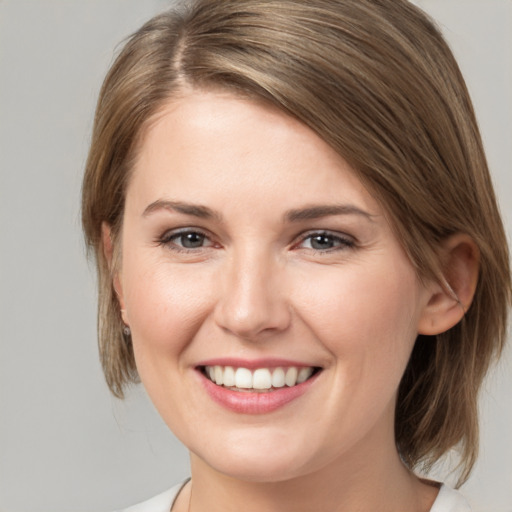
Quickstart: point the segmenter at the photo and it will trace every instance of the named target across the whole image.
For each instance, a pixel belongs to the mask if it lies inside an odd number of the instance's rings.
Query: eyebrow
[[[292,209],[285,212],[284,217],[285,222],[293,223],[308,220],[312,220],[328,216],[345,215],[359,215],[373,222],[375,216],[353,205],[318,205],[297,209]],[[214,219],[219,221],[223,220],[221,214],[206,206],[183,202],[159,199],[147,206],[141,216],[146,217],[159,210],[167,210],[193,216],[204,219]]]
[[[298,209],[293,209],[286,212],[284,216],[285,221],[292,223],[307,220],[312,220],[328,216],[343,215],[358,215],[363,217],[372,222],[374,222],[375,215],[373,215],[353,205],[347,204],[348,205],[343,204],[339,205],[322,205],[314,206]]]
[[[173,211],[187,215],[189,215],[204,219],[212,219],[221,220],[221,216],[220,214],[205,206],[182,202],[159,199],[147,206],[142,214],[144,218],[159,210],[166,210]]]

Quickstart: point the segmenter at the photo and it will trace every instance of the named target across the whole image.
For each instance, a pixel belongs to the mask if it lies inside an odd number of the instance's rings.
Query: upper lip
[[[199,362],[195,367],[216,366],[229,366],[237,368],[245,368],[249,369],[266,368],[289,367],[295,367],[299,368],[304,367],[318,367],[318,365],[282,358],[263,358],[249,359],[226,357],[219,357],[206,360]]]

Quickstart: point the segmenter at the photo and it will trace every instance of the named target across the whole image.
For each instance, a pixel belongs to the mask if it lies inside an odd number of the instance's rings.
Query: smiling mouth
[[[276,391],[283,388],[296,386],[308,380],[322,370],[318,367],[297,367],[293,366],[287,367],[265,368],[259,368],[252,370],[242,367],[224,366],[217,365],[213,366],[202,366],[198,368],[206,378],[215,384],[234,391],[247,392],[267,392]]]

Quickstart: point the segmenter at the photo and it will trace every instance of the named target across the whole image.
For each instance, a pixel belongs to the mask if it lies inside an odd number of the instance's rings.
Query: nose
[[[214,314],[216,323],[224,330],[244,340],[257,341],[288,329],[291,319],[291,307],[286,295],[284,272],[279,263],[261,255],[252,254],[251,256],[242,256],[232,259],[224,268],[220,277],[219,297]]]

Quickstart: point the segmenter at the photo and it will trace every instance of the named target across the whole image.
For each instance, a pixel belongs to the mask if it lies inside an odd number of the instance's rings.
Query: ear
[[[424,309],[418,325],[418,334],[435,335],[448,330],[459,322],[469,308],[473,299],[477,284],[479,271],[479,259],[480,253],[478,247],[471,237],[461,233],[450,236],[443,244],[441,254],[444,281],[440,283],[432,283],[429,299]]]
[[[123,321],[127,325],[128,325],[121,282],[119,276],[119,270],[114,263],[114,246],[112,238],[112,231],[110,225],[103,221],[102,226],[102,241],[103,251],[112,279],[112,285],[118,300]]]

